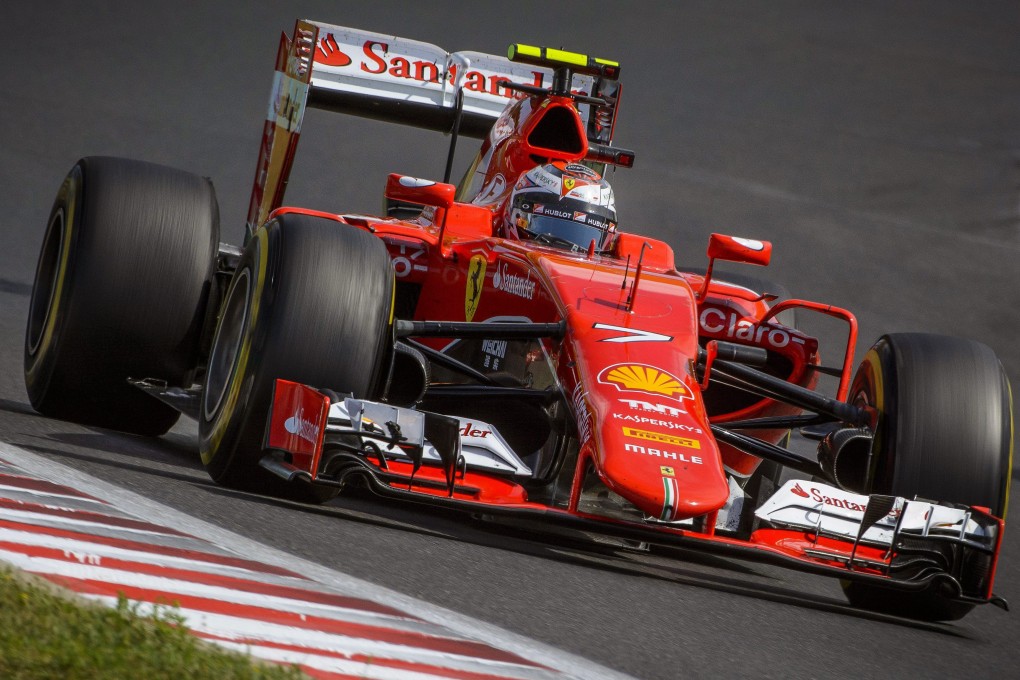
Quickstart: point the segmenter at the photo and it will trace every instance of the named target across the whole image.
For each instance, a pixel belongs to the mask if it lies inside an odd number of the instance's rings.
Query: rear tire
[[[1008,379],[993,351],[983,344],[959,338],[914,333],[885,335],[871,348],[859,368],[850,391],[851,402],[876,409],[870,492],[988,507],[994,515],[1005,518],[1008,502],[1013,434],[1011,393]],[[948,600],[934,592],[906,593],[853,582],[843,584],[847,597],[854,606],[930,621],[960,619],[974,606]]]
[[[30,403],[43,415],[152,437],[166,432],[176,421],[180,413],[127,383],[127,378],[152,378],[187,387],[199,359],[199,341],[218,248],[220,217],[211,181],[185,172],[140,161],[105,157],[82,158],[67,175],[54,202],[39,258],[29,311],[24,356],[24,376]]]
[[[365,231],[329,220],[297,214],[285,214],[255,233],[245,249],[226,296],[207,369],[200,414],[200,439],[203,462],[214,481],[225,486],[309,502],[324,502],[338,493],[332,488],[285,482],[258,466],[275,379],[284,379],[371,399],[378,397],[384,377],[382,369],[388,354],[394,279],[390,258],[383,243]]]

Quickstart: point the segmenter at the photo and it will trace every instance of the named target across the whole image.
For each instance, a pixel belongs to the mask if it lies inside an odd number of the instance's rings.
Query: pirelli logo
[[[670,444],[687,448],[696,449],[700,449],[700,443],[698,440],[671,435],[662,433],[654,432],[626,427],[621,428],[625,436],[654,442]]]

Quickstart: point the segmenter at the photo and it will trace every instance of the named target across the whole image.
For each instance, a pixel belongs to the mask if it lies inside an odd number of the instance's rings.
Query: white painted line
[[[328,672],[339,673],[349,676],[371,680],[450,680],[450,675],[446,673],[440,675],[384,666],[378,662],[345,660],[339,658],[242,643],[233,643],[217,640],[217,644],[264,660],[301,665]],[[463,669],[467,673],[483,673],[498,678],[540,680],[544,678],[551,680],[556,677],[548,673],[538,675],[501,672],[497,669]]]
[[[241,579],[256,579],[262,583],[295,588],[308,589],[310,585],[309,581],[298,576],[292,577],[204,560],[199,557],[183,557],[118,547],[91,541],[84,535],[79,539],[74,539],[0,527],[0,540],[15,543],[20,545],[91,554],[104,558],[142,562],[156,566],[186,570]],[[210,553],[210,556],[219,556],[224,553]]]
[[[246,558],[292,570],[341,592],[369,599],[403,611],[467,638],[478,640],[499,649],[516,654],[533,662],[559,671],[566,677],[581,680],[624,680],[632,677],[599,665],[585,658],[560,650],[493,625],[411,597],[267,546],[176,510],[97,478],[5,442],[0,442],[0,452],[6,460],[27,472],[50,480],[59,479],[61,483],[94,497],[103,499],[118,507],[139,517],[159,517],[161,521],[193,536],[202,538]]]
[[[70,551],[84,551],[101,557],[129,561],[142,561],[158,566],[184,569],[239,578],[258,578],[262,581],[283,584],[296,587],[307,587],[308,582],[300,578],[274,575],[229,565],[206,561],[199,558],[174,556],[156,552],[129,549],[92,541],[83,533],[80,538],[71,538],[8,528],[0,527],[0,541],[6,541],[22,545]],[[210,553],[211,556],[222,556],[222,553]]]
[[[9,483],[0,483],[0,492],[6,492],[3,495],[9,498],[17,497],[11,494],[21,494],[34,497],[60,499],[80,503],[85,507],[94,507],[97,512],[105,510],[110,511],[108,505],[99,500],[80,495],[65,494],[41,490]],[[38,500],[39,504],[44,504],[43,500]]]
[[[411,646],[301,628],[287,625],[207,612],[180,607],[175,609],[175,613],[183,617],[186,626],[204,638],[209,637],[219,640],[231,640],[249,647],[252,651],[290,646],[300,648],[302,657],[316,654],[324,659],[333,654],[350,658],[361,656],[408,663],[437,666],[463,671],[527,678],[562,680],[563,676],[554,671],[493,659],[488,659],[431,649],[426,646]],[[144,616],[166,611],[166,606],[140,603],[137,611]],[[114,597],[84,594],[84,598],[115,607],[118,601]],[[293,661],[297,663],[305,663],[302,659]]]
[[[413,631],[428,635],[436,631],[431,623],[418,622],[413,619],[297,599],[207,585],[202,583],[108,568],[101,565],[101,557],[87,553],[78,553],[79,559],[59,560],[23,554],[12,550],[0,549],[0,559],[32,573],[103,582],[115,589],[122,586],[166,593],[170,599],[185,597],[205,598],[227,604],[264,609],[374,626],[383,626],[391,630]]]
[[[69,527],[86,530],[92,528],[114,528],[125,533],[134,534],[133,540],[140,540],[140,537],[149,536],[170,536],[180,538],[189,538],[175,533],[169,533],[173,530],[159,531],[121,525],[113,521],[107,522],[82,519],[71,516],[74,510],[70,510],[62,514],[58,515],[28,510],[18,510],[7,508],[0,508],[0,519],[7,519],[13,521],[28,523],[35,521],[42,521],[59,519],[60,524]],[[127,519],[127,517],[119,517],[110,515],[110,520]]]
[[[91,499],[80,497],[62,495],[46,494],[13,486],[0,485],[0,498],[8,502],[12,502],[51,509],[61,509],[107,515],[113,517],[128,517],[108,505],[99,503]]]

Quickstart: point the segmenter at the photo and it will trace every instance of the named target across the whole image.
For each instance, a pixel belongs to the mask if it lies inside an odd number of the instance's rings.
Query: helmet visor
[[[563,247],[567,241],[578,249],[587,249],[593,240],[597,249],[604,249],[615,226],[615,217],[591,211],[593,207],[577,201],[577,205],[571,205],[574,201],[566,200],[553,205],[530,201],[528,196],[520,196],[515,201],[515,207],[519,208],[526,224],[522,225],[527,236],[534,238],[547,235],[560,243],[549,243]]]
[[[587,249],[593,240],[597,249],[601,249],[607,234],[606,229],[595,226],[590,226],[582,222],[544,215],[530,214],[528,218],[527,233],[531,236],[546,235],[554,237],[558,240],[566,241],[581,249]]]

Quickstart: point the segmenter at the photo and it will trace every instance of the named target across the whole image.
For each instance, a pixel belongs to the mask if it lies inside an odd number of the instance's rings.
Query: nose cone
[[[664,521],[676,521],[699,516],[721,508],[728,499],[729,489],[716,445],[710,436],[665,435],[635,428],[620,428],[620,437],[613,437],[613,432],[605,432],[602,469],[610,489],[625,498],[646,514]],[[655,435],[650,441],[648,435]]]
[[[695,295],[683,278],[646,272],[637,285],[637,273],[607,262],[596,266],[549,260],[542,263],[567,308],[569,325],[568,347],[578,378],[572,397],[581,444],[590,446],[591,457],[604,484],[648,516],[671,522],[700,516],[723,507],[729,497],[729,488],[717,445],[711,432],[693,367],[699,353]],[[634,294],[632,310],[626,298]]]
[[[680,366],[664,368],[662,358],[656,363],[628,362],[607,366],[598,373],[595,383],[600,389],[588,396],[599,417],[597,458],[603,479],[610,489],[631,502],[647,515],[666,521],[677,521],[706,514],[722,507],[729,497],[729,488],[718,448],[709,426],[696,384]]]

